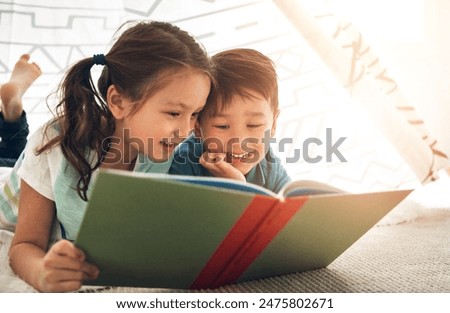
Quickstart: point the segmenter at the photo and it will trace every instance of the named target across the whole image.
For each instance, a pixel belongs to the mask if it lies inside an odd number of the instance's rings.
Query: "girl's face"
[[[131,102],[117,93],[115,100],[119,101],[120,107],[114,104],[114,89],[110,98],[108,90],[108,97],[111,111],[116,118],[116,129],[115,134],[123,144],[120,149],[122,154],[121,160],[125,162],[132,162],[136,157],[138,153],[142,153],[155,162],[163,162],[169,159],[174,150],[190,133],[193,128],[198,115],[204,106],[210,90],[210,79],[205,73],[192,69],[184,69],[168,77],[165,86],[154,93],[145,101],[137,111],[130,113],[133,107]]]
[[[227,107],[210,118],[206,112],[196,126],[197,134],[202,137],[206,151],[226,154],[226,161],[230,163],[245,175],[257,164],[263,160],[269,148],[269,143],[264,141],[274,134],[276,118],[268,101],[258,94],[253,92],[248,92],[253,96],[247,99],[236,95]]]

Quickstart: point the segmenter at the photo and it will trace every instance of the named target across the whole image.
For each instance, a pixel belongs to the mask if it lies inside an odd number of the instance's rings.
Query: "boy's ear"
[[[275,136],[277,123],[277,119],[279,115],[280,111],[281,110],[276,110],[278,111],[274,112],[274,116],[271,130],[271,137]]]
[[[122,95],[117,89],[115,86],[116,85],[112,85],[108,87],[107,94],[107,103],[110,110],[113,116],[118,120],[123,119],[125,116],[125,111],[123,103],[124,99]]]
[[[198,120],[199,119],[197,119],[194,126],[194,133],[195,137],[200,138],[201,138],[201,129],[200,124]]]

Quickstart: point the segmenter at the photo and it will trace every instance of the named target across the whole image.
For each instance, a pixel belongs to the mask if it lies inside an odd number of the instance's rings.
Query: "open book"
[[[99,279],[87,283],[97,285],[169,288],[214,288],[228,284],[272,276],[321,268],[329,265],[409,194],[412,190],[399,190],[359,194],[351,194],[326,185],[309,181],[289,183],[278,195],[258,186],[226,179],[216,178],[134,173],[106,170],[98,174],[75,244],[86,252],[88,261],[100,267]]]

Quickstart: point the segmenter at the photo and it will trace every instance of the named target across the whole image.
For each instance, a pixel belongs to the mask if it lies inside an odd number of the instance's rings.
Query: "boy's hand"
[[[214,176],[219,177],[234,179],[242,181],[246,181],[244,175],[236,168],[231,164],[226,161],[226,154],[224,153],[204,152],[200,158],[200,164],[210,171]]]
[[[41,263],[39,277],[39,290],[46,292],[60,292],[73,291],[77,290],[81,287],[84,280],[97,278],[99,272],[98,268],[85,261],[85,254],[72,243],[66,240],[61,240],[53,245],[49,251],[46,254]]]

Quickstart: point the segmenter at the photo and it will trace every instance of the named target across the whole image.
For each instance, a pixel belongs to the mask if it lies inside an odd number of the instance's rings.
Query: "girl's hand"
[[[44,292],[64,292],[77,290],[81,287],[84,280],[93,279],[97,278],[99,271],[97,267],[85,261],[85,254],[72,243],[66,240],[61,240],[53,245],[42,260],[39,270],[38,289]]]
[[[229,178],[246,182],[245,176],[236,168],[231,164],[226,161],[226,154],[224,153],[204,152],[200,158],[200,164],[212,173],[214,176],[219,177]]]

